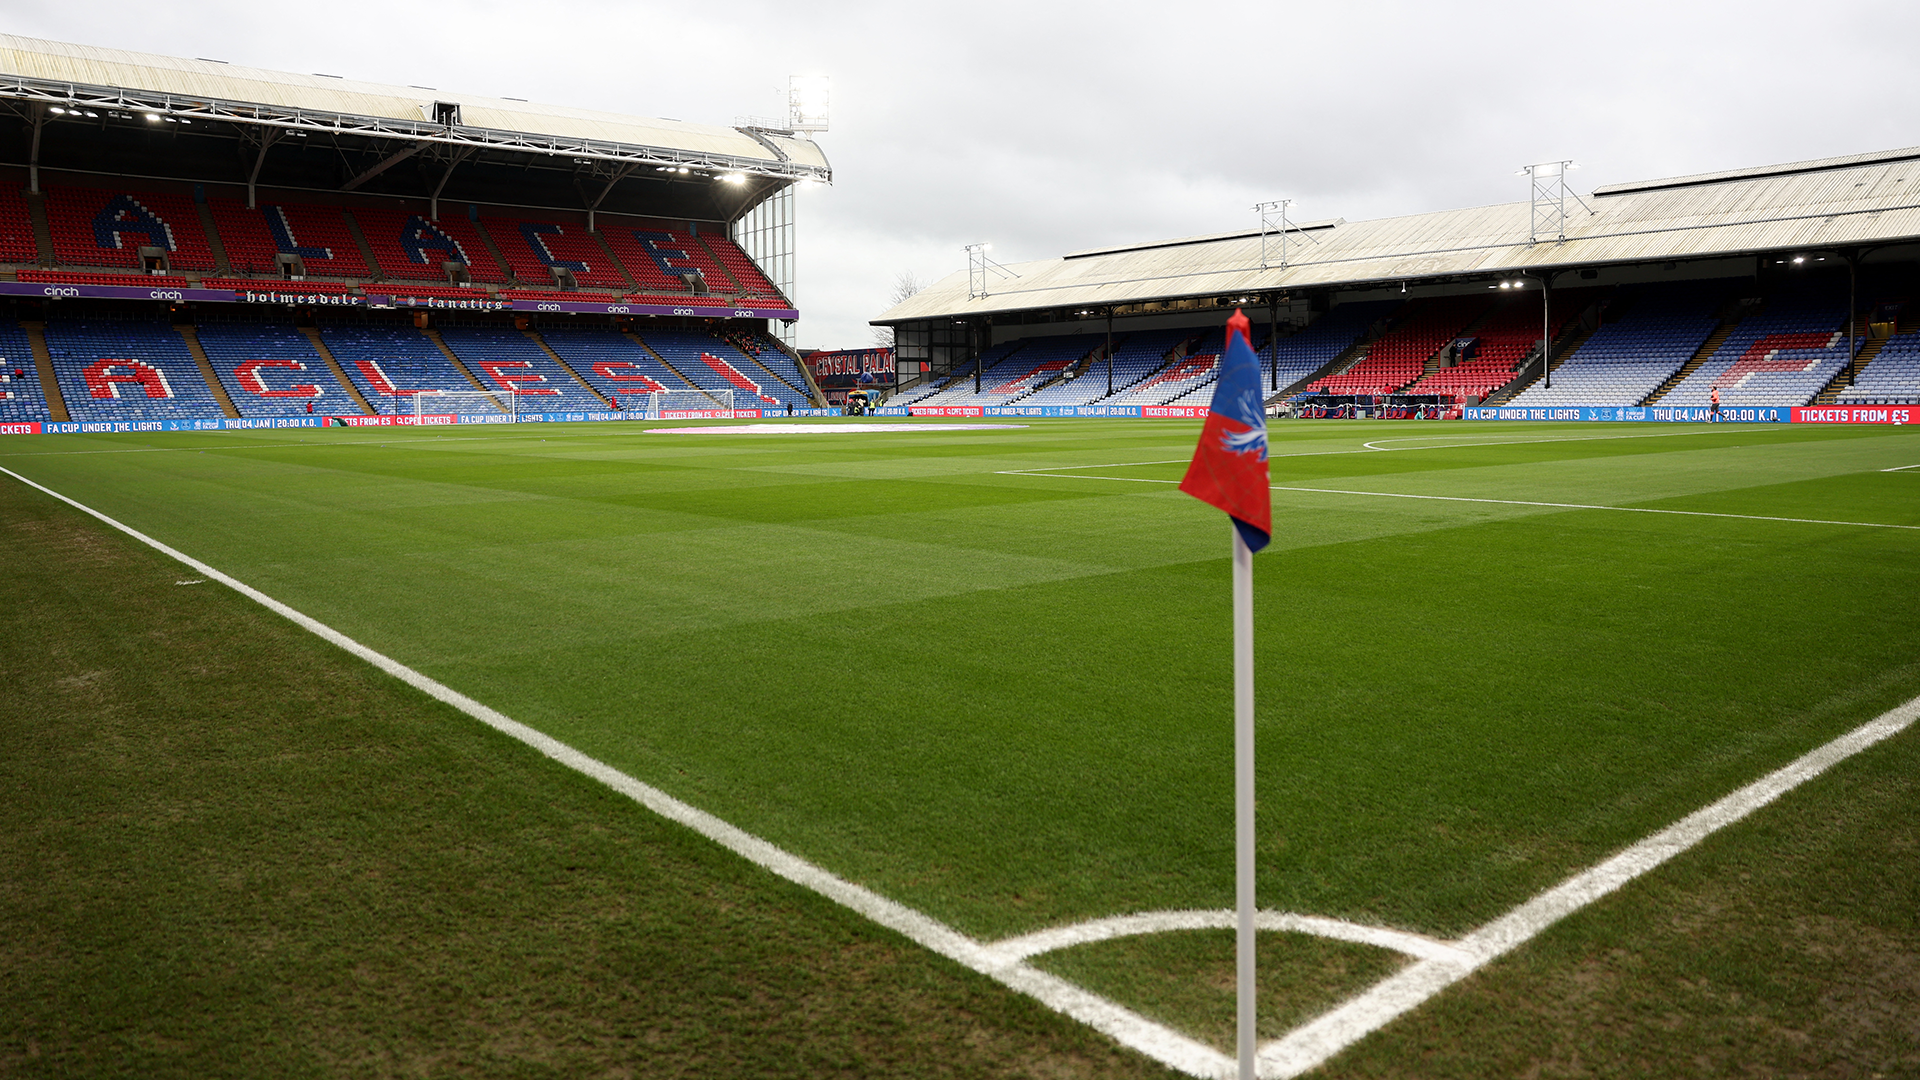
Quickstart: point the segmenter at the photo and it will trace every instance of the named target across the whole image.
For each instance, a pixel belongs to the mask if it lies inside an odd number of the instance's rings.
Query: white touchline
[[[1231,925],[1232,912],[1156,912],[1077,924],[986,944],[933,918],[838,876],[517,721],[360,643],[197,559],[2,466],[0,472],[61,501],[237,592],[426,694],[700,834],[782,878],[818,893],[935,952],[1107,1034],[1118,1042],[1193,1077],[1231,1077],[1236,1067],[1230,1056],[1023,961],[1053,949],[1130,934]],[[1258,924],[1264,929],[1288,930],[1378,945],[1422,958],[1347,1002],[1260,1048],[1260,1076],[1285,1079],[1306,1071],[1541,932],[1553,923],[1604,896],[1838,763],[1904,730],[1920,717],[1920,699],[1916,697],[1509,911],[1455,942],[1441,942],[1410,933],[1311,916],[1263,911]]]
[[[1898,472],[1916,469],[1920,469],[1920,464],[1904,466],[1879,470],[1883,472]]]

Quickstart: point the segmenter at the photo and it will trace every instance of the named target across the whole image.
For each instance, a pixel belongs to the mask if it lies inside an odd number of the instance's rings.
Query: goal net
[[[455,415],[497,417],[515,417],[518,411],[517,400],[520,395],[507,391],[424,391],[413,396],[414,412],[415,417],[431,415]]]
[[[623,397],[622,404],[640,411],[648,419],[732,418],[734,414],[734,389],[710,390],[670,390]]]

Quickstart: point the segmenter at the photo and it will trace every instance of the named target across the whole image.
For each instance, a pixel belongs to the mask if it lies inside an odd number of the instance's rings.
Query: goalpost
[[[655,419],[734,418],[734,390],[729,388],[714,390],[670,390],[653,392],[642,395],[627,395],[626,400],[634,402],[643,417]]]
[[[443,414],[518,417],[518,395],[509,391],[426,391],[413,395],[414,417]]]

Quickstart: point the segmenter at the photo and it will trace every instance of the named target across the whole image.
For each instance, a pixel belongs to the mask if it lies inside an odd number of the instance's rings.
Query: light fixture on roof
[[[746,176],[742,173],[736,172],[722,173],[717,177],[720,181],[731,184],[744,184],[746,181]]]
[[[146,119],[150,122],[160,122],[161,118],[158,113],[146,113]]]
[[[67,111],[59,106],[54,106],[49,110],[53,113],[59,115],[64,115]]]
[[[830,95],[830,77],[822,75],[791,75],[789,79],[788,108],[788,128],[797,134],[807,135],[828,130]]]
[[[94,112],[90,111],[86,111],[84,115],[90,118],[97,118],[98,114]]]
[[[678,173],[684,175],[689,173],[689,168],[683,166],[677,169]]]
[[[1796,265],[1804,263],[1807,257],[1803,256],[1796,256],[1791,260]]]

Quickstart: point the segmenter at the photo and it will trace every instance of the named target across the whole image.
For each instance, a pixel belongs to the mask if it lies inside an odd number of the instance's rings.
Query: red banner
[[[908,406],[908,411],[915,416],[983,417],[984,413],[983,407],[975,406]]]
[[[1887,406],[1883,405],[1834,405],[1824,406],[1793,407],[1792,423],[1859,424],[1903,424],[1920,422],[1920,406],[1912,405]]]
[[[40,434],[41,430],[39,422],[17,422],[15,423],[0,423],[0,435],[17,434]]]

